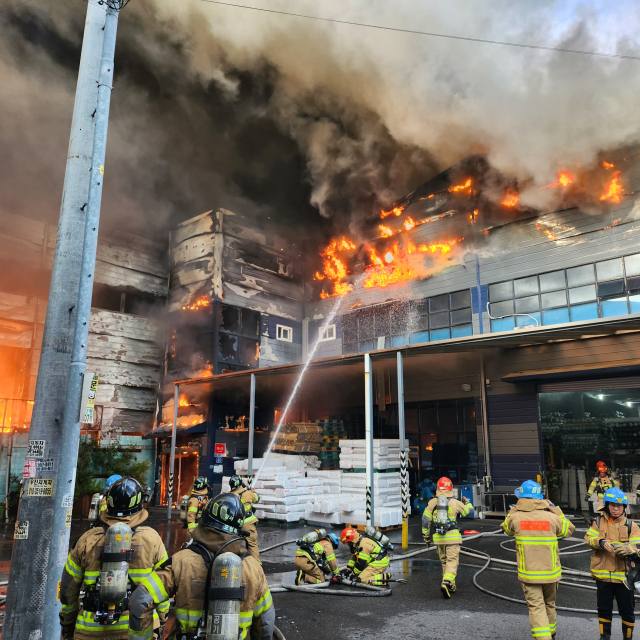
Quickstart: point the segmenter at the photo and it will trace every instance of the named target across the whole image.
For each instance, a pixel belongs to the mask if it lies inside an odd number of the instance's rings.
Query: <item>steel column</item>
[[[409,498],[408,478],[405,429],[404,385],[403,372],[403,356],[401,352],[397,352],[397,374],[398,396],[398,414],[400,449],[400,461],[402,508],[402,548],[408,548],[408,520]]]
[[[375,527],[375,495],[373,461],[373,388],[371,356],[367,352],[364,356],[365,382],[365,443],[366,481],[366,516],[367,524]]]
[[[248,461],[248,487],[252,486],[254,448],[255,409],[255,396],[256,380],[255,375],[253,372],[250,377],[250,400],[249,423]]]
[[[484,456],[486,473],[486,478],[491,478],[490,444],[488,426],[488,419],[485,372],[484,365],[483,356],[481,353],[480,358],[480,377],[481,399],[483,433]]]
[[[174,416],[172,434],[170,460],[168,491],[168,511],[167,516],[168,520],[171,520],[171,515],[173,492],[173,481],[175,462],[176,435],[177,429],[179,402],[179,393],[180,385],[175,383],[174,396]]]

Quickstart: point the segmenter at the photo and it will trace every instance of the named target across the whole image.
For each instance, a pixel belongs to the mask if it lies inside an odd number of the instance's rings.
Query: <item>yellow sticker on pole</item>
[[[104,166],[102,165],[100,165],[99,170],[101,175],[104,175]]]

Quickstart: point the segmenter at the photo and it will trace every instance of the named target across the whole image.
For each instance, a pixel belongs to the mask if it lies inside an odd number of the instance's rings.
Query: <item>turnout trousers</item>
[[[530,625],[533,638],[537,640],[551,640],[556,632],[556,619],[557,619],[555,606],[558,583],[554,582],[552,583],[541,583],[535,584],[525,583],[521,583],[529,612]]]
[[[634,592],[626,588],[622,582],[607,582],[596,579],[597,593],[597,608],[601,635],[606,635],[607,630],[611,634],[611,628],[613,605],[614,598],[615,598],[622,622],[623,638],[626,640],[632,638],[635,621],[634,600]]]
[[[325,578],[321,569],[314,563],[306,557],[296,556],[294,560],[295,566],[302,572],[305,583],[316,584],[325,582]]]
[[[443,581],[448,580],[454,587],[459,563],[459,557],[461,545],[459,544],[448,544],[444,545],[436,545],[439,558],[442,564],[443,576]]]

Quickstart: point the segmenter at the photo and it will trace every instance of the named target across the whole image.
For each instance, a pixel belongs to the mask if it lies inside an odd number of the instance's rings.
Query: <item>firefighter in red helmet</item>
[[[620,488],[620,482],[617,477],[607,466],[603,461],[598,461],[596,465],[597,472],[589,488],[585,497],[585,501],[589,502],[593,493],[597,495],[599,506],[602,502],[602,499],[607,490],[614,487]],[[594,509],[598,508],[596,505]]]
[[[436,545],[439,557],[442,564],[443,575],[441,590],[445,598],[449,598],[456,589],[455,582],[459,560],[460,549],[462,541],[457,522],[457,517],[468,517],[473,510],[473,506],[467,498],[463,497],[461,502],[453,498],[453,488],[452,481],[446,477],[438,479],[436,497],[430,500],[423,513],[422,520],[422,532],[425,543],[429,546],[432,539]]]
[[[341,575],[346,578],[377,586],[386,585],[391,576],[386,570],[389,564],[388,551],[392,548],[387,537],[375,529],[368,527],[363,533],[351,528],[345,528],[342,532],[340,538],[342,543],[349,546],[351,555],[347,568],[342,571]],[[372,535],[367,534],[370,528]]]

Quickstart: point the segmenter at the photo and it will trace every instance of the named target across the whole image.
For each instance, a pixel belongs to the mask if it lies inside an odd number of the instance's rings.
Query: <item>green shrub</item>
[[[137,461],[132,450],[135,447],[118,445],[100,446],[95,440],[91,440],[81,441],[79,447],[75,491],[74,497],[101,492],[104,488],[104,480],[113,474],[134,477],[144,486],[151,464],[147,461],[141,462]]]

